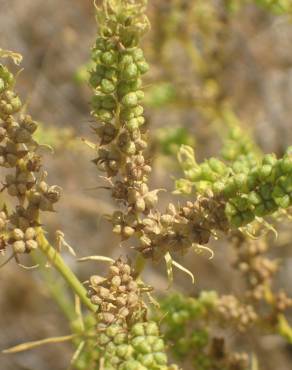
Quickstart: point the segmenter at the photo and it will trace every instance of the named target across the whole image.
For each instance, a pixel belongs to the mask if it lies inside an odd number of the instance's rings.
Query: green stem
[[[43,254],[45,254],[49,261],[62,276],[75,293],[79,297],[81,301],[90,311],[95,312],[96,308],[90,301],[87,296],[86,290],[82,284],[71,270],[64,261],[60,254],[53,248],[47,240],[42,231],[40,231],[37,237],[39,248]]]
[[[38,263],[41,277],[44,280],[52,298],[56,301],[60,309],[68,320],[71,322],[76,319],[76,315],[74,305],[71,299],[69,301],[68,292],[64,285],[62,281],[56,279],[56,275],[51,270],[45,267],[46,256],[34,253],[33,252],[32,258],[37,265]]]

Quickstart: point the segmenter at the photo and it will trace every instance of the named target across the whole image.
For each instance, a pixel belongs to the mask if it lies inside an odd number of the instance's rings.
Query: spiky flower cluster
[[[216,158],[212,158],[207,160],[201,164],[197,164],[192,148],[183,146],[180,151],[179,159],[185,174],[186,179],[180,180],[177,184],[178,189],[183,192],[190,189],[194,186],[197,192],[204,193],[210,189],[214,194],[221,195],[226,203],[225,212],[232,226],[237,227],[243,226],[251,222],[257,217],[262,217],[273,213],[280,209],[285,209],[291,206],[292,202],[292,163],[291,148],[288,148],[283,158],[277,159],[275,155],[271,154],[267,154],[258,163],[253,156],[245,155],[240,156],[230,165]]]
[[[224,338],[213,336],[212,331],[211,323],[217,322],[221,326],[231,325],[230,318],[233,326],[236,321],[236,326],[242,321],[242,317],[247,317],[245,307],[237,302],[231,301],[227,296],[220,297],[214,292],[202,292],[197,299],[183,296],[178,294],[172,294],[163,299],[161,303],[162,314],[164,315],[165,338],[172,344],[170,348],[176,356],[191,363],[195,369],[214,370],[224,369],[231,370],[235,369],[246,370],[249,368],[249,362],[247,354],[243,353],[231,352],[227,350]],[[239,315],[244,312],[243,316]],[[244,327],[246,328],[247,320]]]
[[[134,2],[128,1],[104,2],[104,8],[97,11],[100,25],[100,32],[93,50],[93,60],[96,68],[91,72],[90,82],[95,92],[92,104],[93,110],[92,114],[98,120],[98,127],[94,129],[100,140],[98,151],[98,156],[94,161],[100,170],[105,172],[110,182],[112,191],[112,197],[117,200],[125,207],[121,210],[116,212],[112,215],[113,231],[121,236],[122,241],[134,236],[141,242],[137,248],[144,256],[159,259],[168,251],[181,252],[195,244],[206,244],[216,223],[219,229],[226,230],[226,218],[223,213],[220,201],[216,205],[213,200],[199,199],[193,203],[189,203],[181,207],[169,206],[165,214],[161,214],[156,209],[158,198],[158,190],[149,190],[147,183],[151,168],[144,156],[144,152],[147,146],[144,127],[143,109],[140,104],[144,94],[141,88],[141,75],[147,71],[147,64],[144,59],[142,50],[138,46],[139,39],[149,24],[143,14],[143,1]]]
[[[157,324],[147,319],[147,309],[142,297],[142,292],[148,289],[137,281],[135,274],[130,265],[119,259],[110,266],[108,275],[106,279],[96,276],[91,277],[90,282],[89,295],[93,303],[98,305],[96,316],[98,324],[97,327],[97,344],[101,351],[100,365],[106,370],[136,370],[157,369],[166,370],[175,369],[175,367],[168,367],[164,341],[160,336]]]
[[[54,204],[59,200],[60,194],[60,188],[56,186],[50,186],[46,183],[45,178],[46,174],[41,172],[41,164],[40,157],[37,153],[38,146],[37,142],[33,139],[33,135],[37,128],[37,124],[28,114],[17,114],[21,112],[22,104],[20,98],[14,91],[15,78],[11,72],[4,66],[0,64],[0,166],[5,169],[14,171],[6,174],[1,191],[7,190],[8,195],[9,195],[17,200],[17,204],[13,212],[8,211],[9,207],[2,205],[2,210],[0,213],[0,250],[4,252],[8,245],[12,247],[15,256],[24,253],[28,253],[37,248],[37,227],[40,225],[39,220],[39,215],[40,211],[53,211]]]
[[[161,258],[167,251],[173,253],[184,253],[191,247],[197,244],[202,245],[207,244],[211,237],[213,230],[227,231],[228,227],[228,222],[224,212],[224,206],[218,198],[200,196],[194,202],[188,201],[183,205],[176,207],[171,203],[168,206],[166,213],[162,214],[158,213],[149,216],[143,220],[143,227],[140,238],[141,246],[137,249],[146,257],[150,257],[157,260]]]
[[[234,295],[224,295],[219,298],[215,309],[219,319],[226,323],[233,325],[240,331],[244,331],[250,326],[254,324],[257,319],[257,315],[254,309],[251,305],[242,304]]]
[[[280,313],[282,314],[292,307],[292,299],[288,297],[285,291],[281,290],[277,292],[274,292],[273,283],[275,276],[279,269],[279,261],[274,259],[268,258],[266,255],[270,247],[264,238],[257,240],[250,240],[239,234],[236,234],[233,238],[233,243],[236,253],[236,259],[234,263],[234,267],[239,270],[245,279],[247,287],[245,294],[247,299],[255,305],[259,303],[264,303],[269,306],[271,313],[269,319],[272,324],[277,323],[277,318]]]
[[[276,260],[272,260],[265,256],[268,251],[269,247],[268,243],[263,239],[251,241],[238,233],[233,238],[232,243],[236,252],[236,259],[234,262],[234,267],[240,271],[245,278],[247,286],[246,294],[248,298],[258,301],[264,299],[267,287],[271,285],[273,279],[279,268],[279,262]]]
[[[134,274],[130,265],[118,259],[109,269],[109,274],[106,279],[95,276],[90,277],[90,285],[89,296],[93,304],[98,305],[97,316],[100,327],[115,323],[123,325],[124,323],[128,323],[139,320],[145,313],[146,307],[141,299],[142,293],[142,289],[134,278]]]
[[[96,67],[91,72],[90,82],[95,92],[92,102],[93,116],[98,120],[98,126],[94,129],[100,139],[100,144],[95,162],[100,170],[105,172],[108,177],[117,176],[119,177],[113,185],[113,197],[124,203],[132,209],[139,212],[148,212],[151,208],[151,201],[148,201],[147,176],[151,170],[144,157],[143,152],[147,147],[147,143],[144,138],[142,126],[144,125],[143,108],[140,104],[144,96],[141,77],[149,68],[144,58],[143,52],[138,45],[140,37],[148,27],[147,21],[143,14],[144,1],[133,2],[118,0],[104,3],[104,8],[99,10],[98,15],[100,31],[91,55]]]

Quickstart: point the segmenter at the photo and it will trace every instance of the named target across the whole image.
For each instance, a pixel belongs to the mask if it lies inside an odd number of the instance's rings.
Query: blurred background
[[[240,1],[200,0],[151,0],[147,10],[153,30],[143,39],[145,55],[152,67],[145,80],[147,122],[151,128],[151,150],[154,169],[151,179],[152,187],[165,188],[170,192],[161,193],[161,210],[172,199],[179,199],[173,195],[174,179],[182,175],[175,157],[180,144],[194,145],[199,160],[218,153],[227,130],[224,120],[218,112],[224,106],[231,107],[244,131],[249,132],[263,152],[274,152],[281,156],[287,146],[292,144],[292,51],[292,35],[291,18],[276,10],[250,4],[240,7]],[[97,188],[103,184],[95,167],[91,162],[96,154],[82,142],[81,137],[92,141],[90,109],[91,90],[86,85],[90,48],[94,41],[97,28],[94,16],[94,7],[91,0],[0,0],[0,48],[20,52],[23,56],[22,70],[18,77],[17,88],[30,113],[40,124],[38,135],[40,142],[51,146],[55,150],[42,149],[50,183],[63,187],[63,195],[56,214],[46,215],[44,221],[52,241],[56,230],[63,230],[67,241],[80,257],[94,254],[115,257],[125,254],[131,255],[130,250],[120,246],[118,238],[113,235],[104,215],[111,213],[114,207],[106,191]],[[1,287],[0,294],[0,350],[22,342],[70,333],[70,328],[60,309],[50,297],[50,292],[37,271],[26,271],[11,263],[0,270]],[[238,277],[231,267],[232,250],[225,240],[211,244],[216,256],[211,262],[205,254],[181,257],[180,262],[195,274],[196,282],[194,287],[183,273],[176,271],[174,288],[193,296],[203,289],[215,289],[222,293],[236,293],[240,288]],[[0,355],[0,370],[62,370],[67,368],[73,350],[70,344],[57,344],[11,356]],[[292,347],[277,337],[266,335],[256,344],[261,370],[289,370],[292,362]],[[273,254],[282,258],[282,268],[276,284],[286,289],[291,296],[292,265],[291,232],[288,224],[282,223],[276,227],[282,230],[277,241],[270,237],[274,247]],[[168,287],[164,266],[149,264],[143,278],[162,292]],[[77,264],[68,253],[65,258],[83,282],[92,273],[102,274],[104,267],[102,263]],[[239,349],[252,353],[247,337],[245,342],[239,343]],[[49,272],[49,277],[56,284],[62,284],[59,278]],[[236,340],[237,333],[229,332],[230,341]]]

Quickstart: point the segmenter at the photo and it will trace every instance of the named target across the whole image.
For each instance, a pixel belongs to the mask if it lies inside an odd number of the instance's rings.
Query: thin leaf
[[[80,139],[89,147],[92,149],[96,149],[96,144],[95,144],[92,142],[84,138]]]
[[[62,246],[66,248],[69,252],[69,253],[75,257],[76,257],[76,255],[75,251],[71,245],[66,242],[64,233],[62,231],[58,230],[56,232],[56,239],[59,250],[60,252]]]
[[[185,273],[190,276],[193,284],[195,283],[195,279],[193,273],[189,270],[174,260],[172,260],[173,267],[174,266],[176,267]]]
[[[70,335],[57,337],[53,337],[40,340],[36,341],[28,342],[20,344],[2,351],[3,354],[8,354],[20,352],[32,349],[46,344],[55,343],[59,343],[69,341],[73,339],[73,338],[77,336],[76,334],[72,334]]]
[[[209,261],[210,260],[214,258],[214,251],[211,249],[209,247],[197,244],[195,246],[195,252],[199,254],[203,251],[205,250],[206,251],[210,253]]]
[[[88,257],[83,257],[76,260],[79,262],[83,262],[91,260],[94,261],[98,261],[114,263],[115,262],[112,258],[104,256],[86,256]]]

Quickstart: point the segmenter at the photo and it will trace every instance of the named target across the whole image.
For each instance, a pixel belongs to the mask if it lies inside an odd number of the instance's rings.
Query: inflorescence
[[[148,319],[147,307],[143,299],[143,293],[149,291],[149,287],[144,286],[137,278],[137,275],[129,263],[119,259],[109,267],[109,271],[107,277],[93,276],[90,279],[90,286],[88,294],[91,299],[92,303],[98,306],[96,314],[97,323],[97,345],[101,353],[100,364],[101,368],[108,370],[112,370],[116,369],[123,370],[176,370],[175,366],[168,366],[164,342],[160,335],[157,323]]]
[[[41,212],[54,210],[54,204],[59,200],[61,189],[57,186],[49,186],[46,181],[46,173],[41,170],[41,157],[37,152],[39,147],[38,143],[34,140],[33,135],[37,128],[37,123],[29,115],[21,113],[23,105],[18,95],[14,90],[15,79],[12,73],[4,66],[0,64],[0,166],[6,170],[10,170],[5,177],[1,191],[6,190],[9,196],[16,199],[16,205],[14,210],[10,211],[13,207],[14,201],[3,207],[0,213],[0,249],[3,253],[10,246],[17,261],[20,254],[28,253],[34,250],[38,247],[37,238],[37,231],[40,224],[39,216]]]

